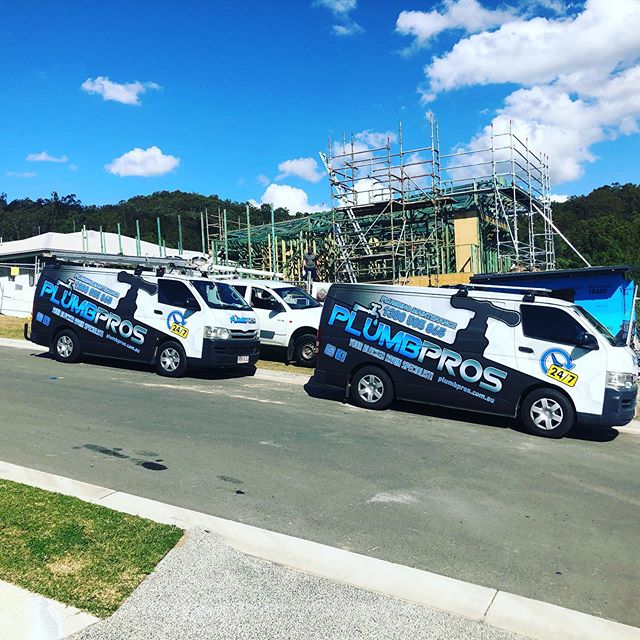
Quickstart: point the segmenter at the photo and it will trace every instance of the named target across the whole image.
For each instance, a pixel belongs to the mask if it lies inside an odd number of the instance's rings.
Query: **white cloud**
[[[507,131],[510,124],[521,139],[527,138],[531,150],[549,154],[553,182],[558,183],[576,179],[583,173],[585,164],[597,160],[592,148],[596,143],[638,133],[640,116],[640,0],[587,0],[580,12],[571,16],[515,18],[493,31],[489,29],[459,40],[454,46],[425,67],[428,85],[423,98],[429,102],[440,93],[470,86],[494,84],[514,84],[520,87],[507,95],[493,119],[494,132]],[[474,150],[485,148],[491,137],[488,126],[462,148]]]
[[[390,131],[378,132],[370,130],[364,130],[353,135],[352,140],[348,139],[343,142],[342,140],[336,141],[332,141],[332,154],[349,154],[352,152],[358,154],[358,159],[362,159],[373,155],[367,152],[373,149],[380,149],[384,147],[389,143],[396,143],[398,138],[396,133]]]
[[[270,179],[264,174],[259,174],[256,178],[257,183],[263,186],[267,186],[270,182]]]
[[[390,189],[378,180],[373,178],[367,177],[353,182],[353,191],[346,192],[344,195],[338,197],[340,206],[355,205],[366,205],[377,202],[384,202],[390,199]]]
[[[276,208],[282,207],[287,209],[292,215],[299,212],[311,213],[328,210],[324,204],[309,204],[308,195],[304,190],[287,185],[273,183],[268,186],[263,194],[259,203],[254,200],[249,201],[254,205],[258,207],[262,204],[271,204]]]
[[[94,79],[89,78],[82,83],[81,89],[90,94],[97,94],[102,96],[104,101],[115,101],[123,104],[134,105],[141,105],[140,95],[144,94],[148,90],[159,90],[161,86],[153,82],[143,82],[137,81],[130,83],[119,83],[111,81],[108,77],[99,76]]]
[[[57,157],[50,155],[47,151],[43,151],[38,153],[32,153],[27,155],[26,160],[32,162],[44,162],[61,163],[65,163],[68,161],[68,157],[64,155]]]
[[[442,12],[435,10],[429,12],[417,11],[401,11],[396,23],[396,32],[402,35],[414,37],[413,45],[404,51],[408,53],[427,46],[434,37],[444,31],[452,29],[461,29],[469,33],[473,33],[500,25],[513,19],[515,13],[514,9],[499,10],[486,9],[476,0],[445,0]]]
[[[384,146],[389,142],[393,143],[397,141],[397,134],[391,131],[379,132],[368,130],[364,130],[364,131],[357,133],[354,137],[356,141],[360,142],[370,148],[380,148]]]
[[[140,176],[147,177],[163,175],[172,171],[179,165],[180,159],[170,155],[166,155],[156,146],[152,146],[146,149],[136,148],[115,159],[109,164],[105,165],[106,171],[112,174],[122,176]]]
[[[37,173],[33,172],[23,172],[7,171],[6,174],[8,177],[25,178],[32,178],[37,176]]]
[[[315,0],[314,4],[328,9],[334,13],[334,15],[341,15],[348,14],[356,8],[357,4],[357,0]]]
[[[313,158],[306,157],[282,161],[278,166],[279,173],[275,180],[280,180],[287,177],[294,176],[315,183],[319,182],[324,177],[324,173],[318,171],[318,162]]]
[[[553,82],[562,79],[577,82],[605,76],[623,64],[635,61],[640,53],[640,38],[636,35],[640,29],[640,2],[636,0],[617,0],[613,6],[609,0],[587,0],[584,11],[573,18],[547,19],[538,17],[527,20],[513,20],[494,32],[486,31],[461,40],[446,54],[433,60],[425,69],[431,92],[436,93],[466,86],[502,83],[532,84]]]
[[[551,194],[549,199],[553,202],[563,203],[567,201],[569,201],[568,200],[570,196],[569,195],[561,194]]]
[[[350,21],[344,24],[336,24],[332,25],[332,31],[334,35],[341,36],[349,36],[358,34],[364,32],[363,27],[357,23],[352,21]]]
[[[331,12],[338,22],[330,27],[333,34],[339,36],[349,36],[358,34],[364,31],[363,27],[352,19],[351,14],[357,7],[357,0],[315,0],[312,4],[314,6],[326,8]]]

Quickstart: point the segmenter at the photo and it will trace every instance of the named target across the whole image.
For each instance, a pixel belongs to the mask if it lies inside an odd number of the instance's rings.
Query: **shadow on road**
[[[455,408],[401,401],[394,401],[390,408],[398,412],[427,417],[461,421],[481,426],[487,426],[513,430],[533,438],[516,419],[508,417],[469,411]],[[568,439],[595,442],[610,442],[619,436],[619,431],[609,427],[598,427],[577,425],[564,437]],[[304,386],[305,392],[311,397],[337,402],[345,402],[345,395],[344,390],[318,384],[313,377]]]
[[[253,377],[256,371],[256,366],[252,366],[221,368],[223,369],[189,369],[181,379],[215,380]],[[100,356],[83,355],[80,362],[103,368],[145,372],[155,374],[155,368],[148,364],[125,360],[111,359]],[[48,359],[54,359],[48,352],[31,354],[34,357]]]

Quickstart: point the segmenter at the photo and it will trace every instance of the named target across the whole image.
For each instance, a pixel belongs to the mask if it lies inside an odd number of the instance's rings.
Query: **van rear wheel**
[[[52,351],[55,358],[58,362],[72,363],[77,361],[80,357],[80,346],[79,339],[73,331],[67,330],[63,330],[57,333],[52,344]]]
[[[157,374],[168,377],[179,377],[183,375],[187,368],[187,363],[186,356],[182,347],[176,342],[170,341],[161,345],[158,351],[155,363]]]
[[[350,391],[350,395],[354,404],[361,407],[376,410],[382,410],[387,408],[392,401],[394,397],[393,383],[385,371],[375,366],[367,366],[356,372],[351,382]]]
[[[317,361],[316,336],[312,334],[304,334],[296,339],[293,352],[295,362],[298,366],[314,368]]]
[[[557,438],[564,436],[573,426],[575,419],[575,414],[571,404],[564,394],[551,388],[534,389],[524,399],[521,405],[520,414],[521,421],[527,430],[532,434],[544,437]]]

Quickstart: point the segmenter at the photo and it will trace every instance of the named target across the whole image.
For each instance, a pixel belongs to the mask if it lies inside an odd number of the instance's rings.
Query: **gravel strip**
[[[237,552],[204,530],[194,529],[177,546],[113,616],[72,637],[76,640],[104,640],[128,638],[143,640],[177,638],[181,640],[224,639],[342,640],[359,639],[522,640],[522,636],[512,634],[453,615],[362,590],[278,566]]]

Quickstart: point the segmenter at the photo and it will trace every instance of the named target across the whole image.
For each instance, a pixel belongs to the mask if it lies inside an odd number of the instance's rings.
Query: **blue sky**
[[[426,113],[431,109],[439,119],[442,153],[457,145],[481,147],[486,125],[502,126],[511,118],[515,128],[550,154],[554,194],[580,194],[612,181],[639,183],[640,53],[640,0],[565,2],[560,0],[502,3],[456,0],[410,3],[404,0],[299,0],[264,2],[116,1],[55,2],[24,0],[0,5],[0,76],[4,81],[0,99],[0,188],[10,199],[74,193],[86,204],[116,202],[134,195],[176,189],[218,195],[236,200],[270,201],[313,209],[329,202],[329,186],[317,157],[329,138],[348,133],[394,131],[402,120],[406,146],[422,146],[428,143]]]

